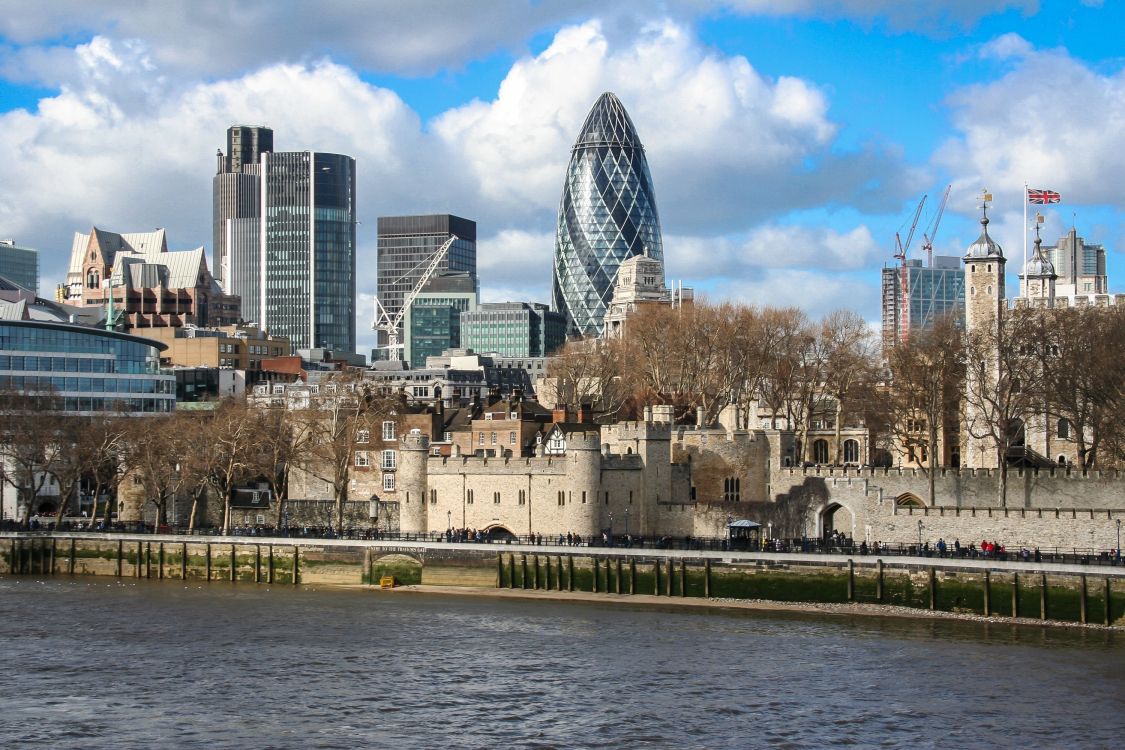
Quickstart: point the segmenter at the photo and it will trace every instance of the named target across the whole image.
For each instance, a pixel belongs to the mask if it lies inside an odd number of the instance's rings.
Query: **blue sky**
[[[991,230],[1013,260],[1023,257],[1022,184],[1059,190],[1064,202],[1046,210],[1045,239],[1051,243],[1070,226],[1108,249],[1111,291],[1124,291],[1125,199],[1119,186],[1125,167],[1125,52],[1116,29],[1125,28],[1125,2],[962,0],[906,4],[889,0],[668,0],[664,3],[570,0],[447,2],[265,2],[18,2],[0,0],[0,156],[9,173],[0,186],[0,235],[42,250],[43,293],[63,279],[71,235],[92,225],[119,232],[167,227],[173,247],[211,246],[210,189],[214,153],[230,123],[269,124],[280,150],[315,149],[356,155],[360,179],[360,335],[365,349],[374,283],[375,215],[451,211],[477,220],[483,295],[487,300],[548,298],[555,215],[570,146],[589,107],[603,90],[615,90],[630,111],[648,151],[663,226],[668,274],[714,298],[803,306],[813,317],[844,306],[878,319],[878,269],[892,258],[894,238],[923,194],[929,194],[924,226],[947,183],[954,187],[935,251],[955,255],[977,236],[977,194],[985,186],[996,195]]]

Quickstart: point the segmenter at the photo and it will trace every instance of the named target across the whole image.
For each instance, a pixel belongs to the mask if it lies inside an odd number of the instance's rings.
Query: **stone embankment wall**
[[[9,533],[0,535],[0,575],[90,575],[268,585],[377,585],[383,576],[394,576],[399,584],[488,587],[722,599],[762,599],[790,602],[866,602],[957,612],[1109,624],[1119,623],[1125,615],[1125,569],[919,558],[678,551],[494,545],[457,545],[329,540],[244,539],[122,535],[59,536]]]

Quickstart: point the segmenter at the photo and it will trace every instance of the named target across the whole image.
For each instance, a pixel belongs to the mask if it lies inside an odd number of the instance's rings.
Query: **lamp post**
[[[608,535],[609,543],[612,547],[613,541],[613,527],[614,515],[612,511],[608,515],[609,524]]]
[[[1116,520],[1117,543],[1116,550],[1116,559],[1120,561],[1121,555],[1121,532],[1122,522],[1120,518]]]
[[[451,519],[451,510],[447,510],[447,531],[450,536],[452,532]]]
[[[918,533],[918,554],[921,555],[922,551],[922,533],[924,525],[922,520],[920,518],[917,523]]]
[[[627,537],[629,533],[629,508],[626,508],[624,512],[625,512],[625,533]]]

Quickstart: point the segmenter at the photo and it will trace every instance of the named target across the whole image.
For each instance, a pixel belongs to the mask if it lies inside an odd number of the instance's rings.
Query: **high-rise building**
[[[28,290],[39,294],[39,255],[37,250],[17,246],[14,240],[0,240],[0,275]]]
[[[260,246],[261,179],[261,154],[273,151],[273,130],[264,127],[232,126],[227,130],[226,153],[217,152],[217,170],[213,180],[213,272],[225,292],[241,296],[243,320],[256,320],[260,310],[260,270],[259,266]]]
[[[909,259],[902,265],[889,266],[882,269],[882,335],[884,349],[890,348],[909,337],[911,331],[932,328],[937,320],[948,315],[952,315],[959,325],[963,325],[965,302],[965,287],[960,258],[952,256],[934,256],[931,267],[924,267],[922,259]]]
[[[494,353],[506,357],[542,357],[550,354],[564,343],[566,338],[566,318],[560,313],[551,311],[547,305],[536,303],[507,302],[482,304],[476,311],[461,313],[461,346],[482,353]]]
[[[392,319],[402,311],[405,298],[420,281],[436,251],[452,236],[458,237],[437,267],[436,272],[466,272],[476,281],[476,222],[449,214],[378,217],[377,284],[377,297],[384,310]],[[380,331],[380,345],[386,345],[385,333]],[[404,341],[406,336],[400,336],[400,341]]]
[[[258,323],[272,334],[289,338],[293,349],[326,348],[354,353],[356,348],[355,309],[356,243],[356,164],[353,158],[343,155],[304,151],[261,154],[262,190],[260,249],[261,296]]]
[[[433,276],[414,299],[404,316],[404,359],[411,368],[423,368],[428,357],[441,355],[444,350],[461,348],[460,323],[460,313],[475,311],[479,303],[479,290],[475,276],[467,272],[451,272]]]
[[[614,94],[606,92],[597,100],[585,121],[573,148],[565,179],[558,215],[554,263],[552,297],[554,308],[565,316],[571,333],[600,336],[619,266],[627,258],[641,254],[663,262],[661,232],[652,183],[643,146],[624,107]]]
[[[1077,235],[1076,229],[1072,227],[1066,236],[1062,237],[1055,246],[1044,248],[1048,258],[1058,276],[1056,284],[1056,296],[1071,298],[1096,294],[1106,294],[1108,290],[1108,280],[1106,268],[1106,255],[1104,246],[1097,244],[1086,244],[1083,238]]]

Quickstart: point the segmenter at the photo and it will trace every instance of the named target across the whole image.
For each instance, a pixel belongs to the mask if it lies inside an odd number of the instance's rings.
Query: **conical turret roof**
[[[988,233],[989,220],[987,216],[987,208],[984,208],[984,212],[980,221],[982,232],[978,239],[968,247],[964,260],[979,260],[984,259],[997,260],[1003,260],[1004,256],[1001,246],[990,237]]]
[[[1058,278],[1053,265],[1042,248],[1041,239],[1039,236],[1038,227],[1036,226],[1035,252],[1029,260],[1025,268],[1024,278],[1035,277]]]
[[[595,102],[584,123],[575,144],[575,149],[605,145],[639,149],[643,148],[632,121],[619,99],[611,92],[605,92]]]

